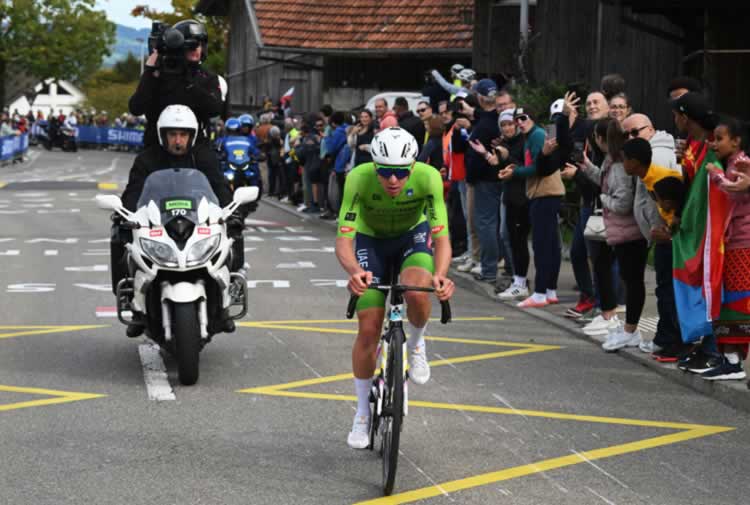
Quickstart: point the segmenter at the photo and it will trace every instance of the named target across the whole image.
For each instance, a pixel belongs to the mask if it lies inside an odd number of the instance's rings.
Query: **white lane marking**
[[[68,196],[74,197],[79,195],[77,194],[79,193],[74,192],[70,192],[69,194],[68,192]]]
[[[45,250],[44,252],[44,256],[57,256],[59,252],[60,251],[53,249],[49,249],[51,250]]]
[[[573,449],[570,450],[579,457],[583,461],[587,463],[593,467],[598,471],[612,480],[621,486],[626,489],[630,489],[628,485],[624,483],[608,472],[599,466],[597,465],[583,454]]]
[[[9,250],[2,252],[1,250],[0,252],[0,256],[17,256],[21,253],[20,252],[19,250]]]
[[[616,505],[616,503],[610,500],[599,494],[592,489],[586,485],[586,489],[592,494],[599,498],[603,501],[608,505]]]
[[[96,291],[109,292],[111,291],[111,284],[108,283],[102,284],[78,283],[77,282],[74,286]]]
[[[246,224],[252,226],[259,226],[257,225],[266,226],[282,226],[282,224],[277,222],[271,221],[260,220],[258,219],[246,218],[245,221]]]
[[[285,241],[319,241],[320,239],[316,237],[304,235],[299,235],[301,236],[282,236],[274,237],[278,240]]]
[[[94,265],[90,266],[77,266],[65,267],[65,271],[76,272],[107,272],[109,268],[108,265]]]
[[[249,248],[244,248],[244,252],[251,252],[257,250],[257,248],[253,247],[247,247]]]
[[[248,288],[256,288],[260,285],[266,285],[270,284],[272,288],[289,288],[291,283],[287,280],[248,280],[247,283]]]
[[[329,279],[311,279],[310,281],[314,287],[347,287],[349,281],[345,279],[332,279],[334,280]]]
[[[101,175],[112,172],[116,169],[116,164],[119,159],[118,157],[115,157],[108,168],[97,171],[92,174],[97,175]]]
[[[39,214],[63,214],[76,213],[80,213],[80,209],[76,208],[71,208],[73,209],[68,209],[46,210],[37,210],[38,215]]]
[[[4,242],[8,242],[16,240],[15,238],[0,238],[0,243]]]
[[[78,238],[53,239],[53,238],[37,238],[25,241],[25,243],[29,244],[33,244],[45,242],[51,243],[74,244],[78,243]]]
[[[90,240],[87,242],[93,244],[96,243],[109,243],[110,241],[109,237],[104,239],[98,239]]]
[[[27,204],[22,204],[22,207],[27,208],[54,208],[54,205],[51,203],[25,203]]]
[[[0,214],[2,214],[13,215],[24,214],[28,212],[28,210],[0,210]]]
[[[244,237],[244,241],[247,242],[262,242],[265,240],[261,237],[249,235],[250,236],[246,235]]]
[[[6,292],[15,294],[22,293],[35,293],[54,292],[57,284],[51,283],[22,283],[20,284],[16,284],[8,285]]]
[[[167,378],[166,368],[160,354],[160,349],[158,345],[154,344],[141,344],[138,349],[140,358],[143,368],[145,382],[149,399],[156,401],[167,401],[176,399],[174,392]]]
[[[279,251],[283,253],[309,252],[316,252],[331,253],[335,251],[335,247],[311,248],[299,248],[279,247]]]
[[[111,252],[107,249],[87,249],[83,254],[83,256],[108,256]]]
[[[275,269],[303,269],[316,268],[316,266],[313,262],[305,261],[298,261],[293,263],[281,263],[276,265]]]

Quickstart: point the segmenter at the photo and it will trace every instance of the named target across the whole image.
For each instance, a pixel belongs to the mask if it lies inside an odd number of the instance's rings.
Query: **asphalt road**
[[[430,383],[409,388],[411,405],[402,438],[402,451],[395,495],[382,499],[378,453],[350,450],[345,444],[353,413],[350,352],[355,326],[344,319],[346,301],[345,278],[333,255],[334,229],[314,218],[305,220],[263,203],[252,217],[247,236],[251,310],[235,334],[217,336],[201,355],[201,376],[197,386],[180,387],[171,358],[164,358],[172,400],[150,401],[141,354],[146,339],[128,339],[109,308],[115,304],[108,285],[108,216],[91,202],[98,189],[80,181],[125,182],[132,154],[84,151],[75,154],[33,151],[31,163],[0,168],[1,182],[40,182],[0,189],[0,393],[0,503],[324,504],[387,503],[555,505],[608,504],[748,504],[750,432],[747,415],[667,380],[653,372],[526,315],[460,289],[452,302],[455,321],[446,326],[430,322],[427,352],[434,366]]]

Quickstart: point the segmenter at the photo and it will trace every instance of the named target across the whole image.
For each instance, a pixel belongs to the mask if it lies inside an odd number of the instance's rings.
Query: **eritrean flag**
[[[724,258],[724,236],[730,213],[730,200],[711,180],[705,167],[707,163],[720,164],[706,142],[694,142],[686,153],[696,168],[682,213],[679,231],[673,237],[673,283],[683,342],[690,343],[698,341],[702,336],[712,334],[712,321],[719,316],[721,307],[722,281]]]

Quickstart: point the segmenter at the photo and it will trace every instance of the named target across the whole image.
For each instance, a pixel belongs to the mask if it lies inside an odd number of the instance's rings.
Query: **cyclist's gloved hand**
[[[349,291],[354,295],[358,296],[362,296],[365,292],[368,287],[372,282],[372,272],[367,271],[363,271],[354,274],[350,277],[349,281],[348,286]]]
[[[444,276],[437,274],[433,275],[433,286],[435,289],[435,293],[437,297],[440,301],[444,301],[449,300],[453,293],[455,289],[455,285],[451,280]]]

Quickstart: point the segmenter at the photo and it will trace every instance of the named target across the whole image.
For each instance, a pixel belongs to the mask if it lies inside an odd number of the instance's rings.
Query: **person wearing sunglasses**
[[[417,106],[416,111],[418,116],[421,120],[424,126],[425,130],[425,134],[421,145],[425,145],[429,139],[429,135],[430,121],[433,117],[433,110],[428,101],[420,101]]]
[[[452,257],[442,179],[439,172],[430,166],[416,161],[418,151],[416,139],[403,128],[387,128],[376,134],[371,144],[372,162],[357,166],[348,174],[340,210],[336,243],[336,257],[349,276],[348,287],[350,292],[359,297],[356,307],[359,326],[352,353],[355,388],[358,402],[352,429],[347,440],[350,447],[363,450],[369,443],[369,394],[375,367],[376,349],[380,337],[385,307],[385,293],[368,287],[374,283],[387,282],[394,268],[400,273],[399,283],[435,288],[438,299],[448,301],[454,290],[454,283],[446,277]],[[410,381],[419,384],[425,384],[431,376],[424,341],[424,334],[431,309],[429,293],[407,292],[405,296],[407,307],[406,331]]]

